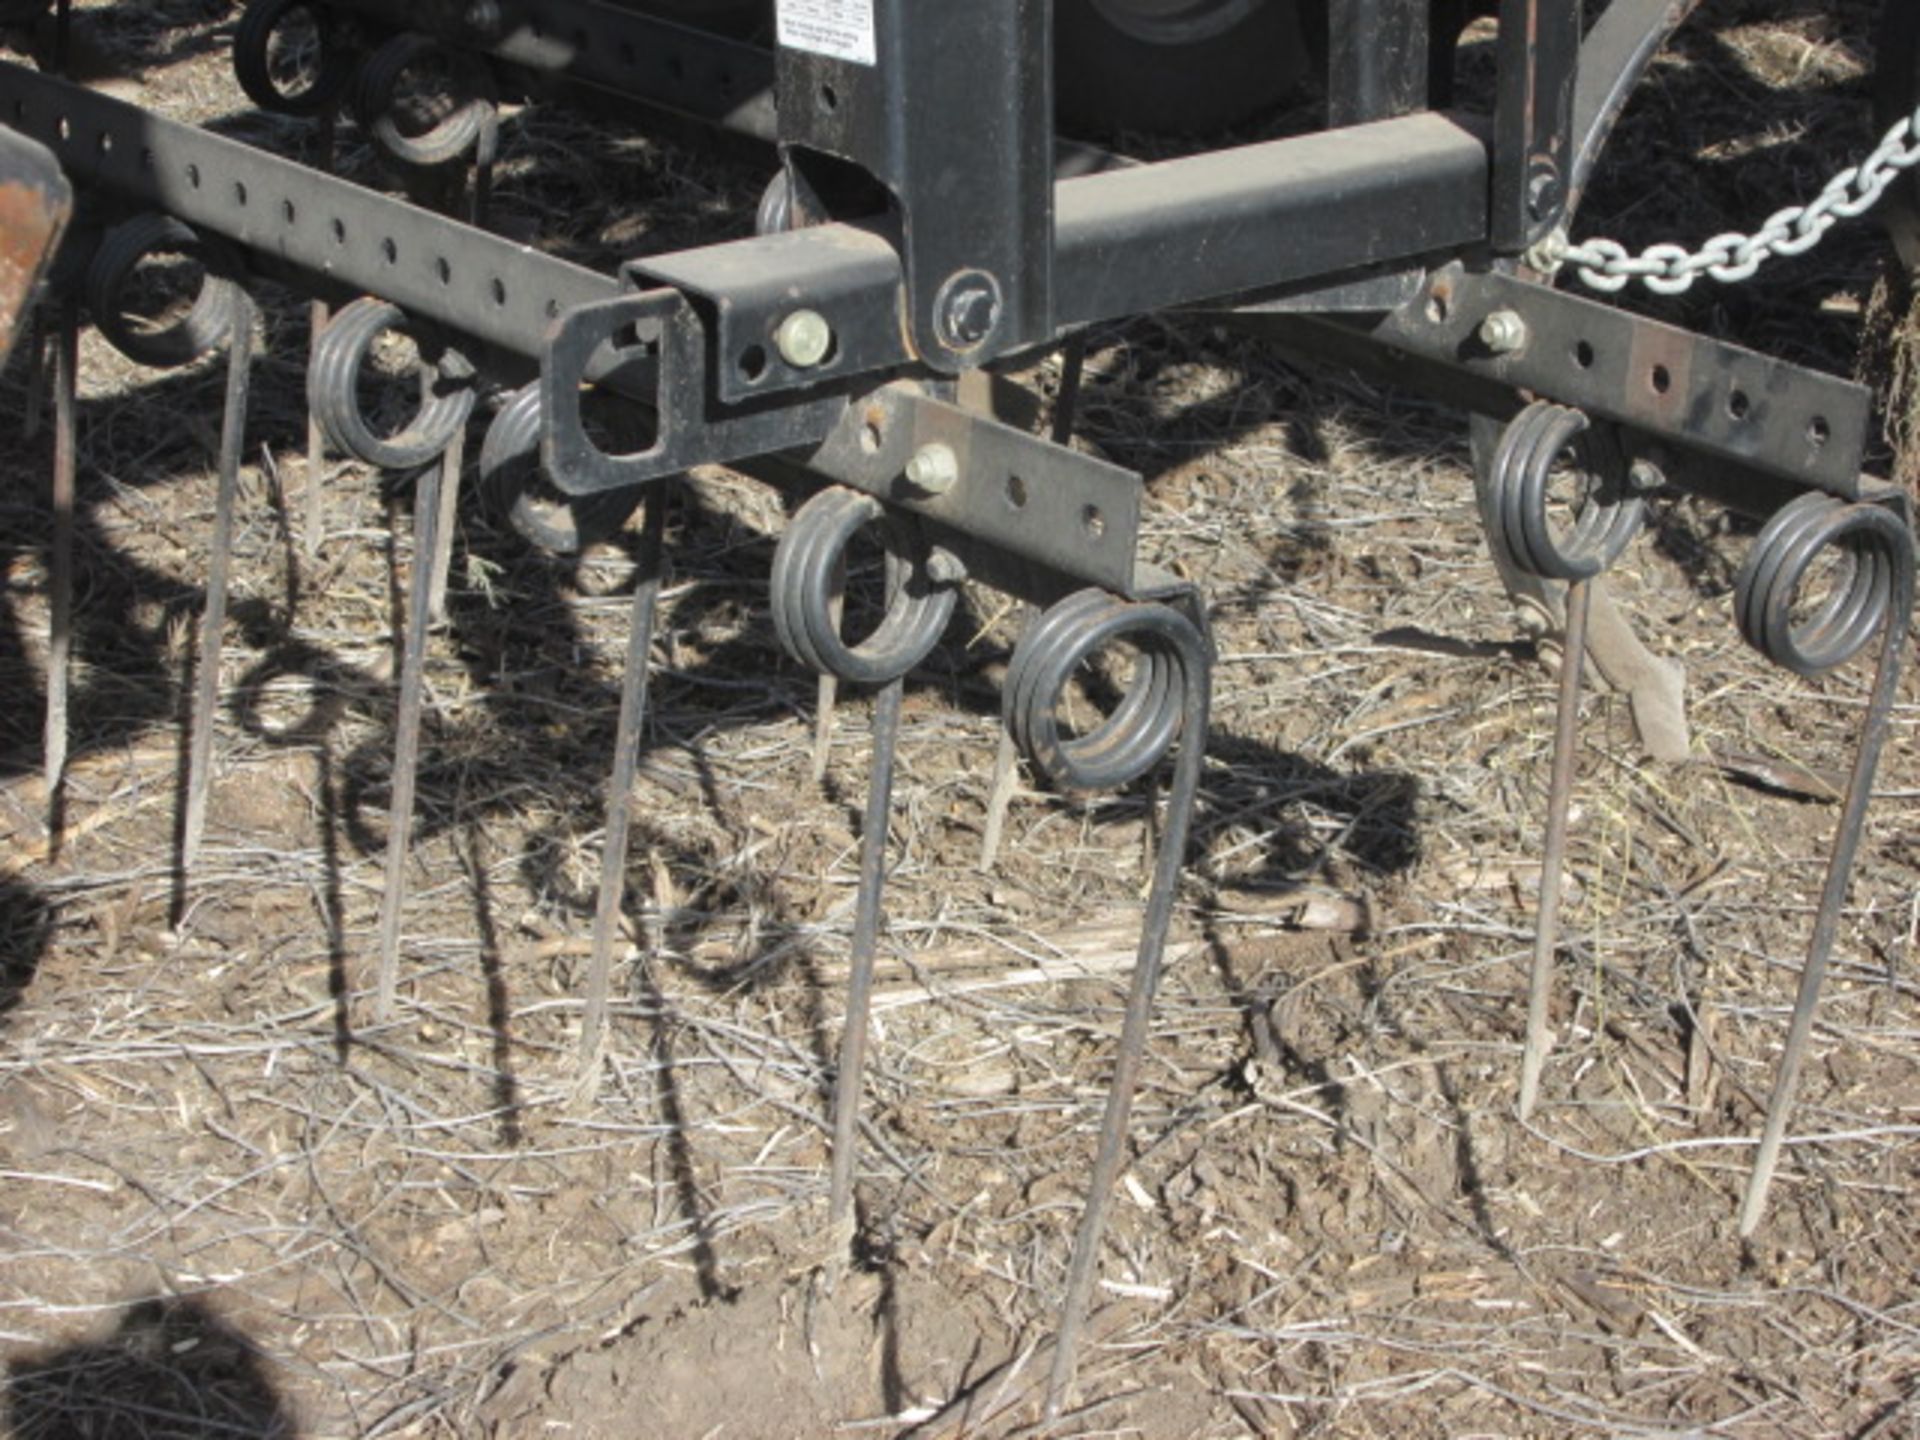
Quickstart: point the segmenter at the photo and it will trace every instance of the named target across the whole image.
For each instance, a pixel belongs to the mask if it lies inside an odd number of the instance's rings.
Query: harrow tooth
[[[68,757],[71,666],[77,436],[76,399],[79,324],[77,307],[71,301],[61,304],[52,339],[54,431],[52,483],[53,530],[49,572],[50,627],[43,740],[43,771],[55,843],[61,830],[59,795]]]
[[[1736,584],[1736,610],[1744,636],[1758,649],[1789,670],[1811,675],[1839,667],[1881,633],[1881,651],[1829,860],[1793,1010],[1755,1160],[1742,1201],[1737,1233],[1750,1239],[1764,1217],[1865,823],[1878,765],[1899,692],[1903,656],[1915,595],[1915,550],[1909,522],[1890,507],[1870,500],[1851,504],[1814,491],[1780,509],[1756,541]],[[1802,625],[1793,620],[1793,601],[1829,550],[1845,547],[1850,565],[1843,585]]]
[[[579,1057],[579,1074],[583,1091],[597,1079],[603,1054],[614,945],[619,932],[630,846],[632,798],[647,707],[651,654],[664,571],[664,533],[667,499],[665,487],[657,486],[647,499],[608,793],[602,866],[593,927]]]
[[[1555,954],[1557,950],[1565,854],[1578,731],[1578,715],[1593,581],[1576,579],[1567,588],[1565,637],[1559,685],[1533,958],[1530,973],[1519,1109],[1521,1119],[1530,1119],[1537,1103],[1541,1073],[1549,1046],[1548,1017]]]
[[[385,866],[379,922],[376,1016],[382,1023],[392,1018],[397,992],[402,917],[406,896],[406,869],[410,851],[419,755],[426,650],[431,626],[430,601],[439,549],[440,494],[446,477],[445,466],[437,460],[420,469],[416,480],[413,571],[409,588],[397,714]]]
[[[1131,604],[1095,591],[1083,591],[1049,610],[1024,638],[1008,679],[1009,728],[1038,767],[1068,789],[1111,789],[1154,773],[1173,745],[1177,751],[1152,877],[1083,1214],[1077,1228],[1046,1389],[1042,1424],[1056,1421],[1073,1388],[1079,1339],[1087,1320],[1112,1194],[1122,1171],[1130,1118],[1204,768],[1210,703],[1210,649],[1204,630],[1182,611],[1163,604]],[[1131,636],[1141,653],[1131,691],[1106,724],[1069,741],[1058,731],[1057,708],[1070,676],[1091,656],[1120,636]]]
[[[983,872],[991,871],[997,863],[1004,837],[1004,827],[1019,780],[1019,751],[1013,736],[1002,727],[997,741],[992,778],[990,785],[978,869]]]
[[[318,556],[324,541],[326,518],[325,485],[327,461],[327,445],[324,430],[309,407],[306,426],[306,485],[304,511],[303,544],[306,557],[311,560]],[[337,119],[330,105],[319,118],[317,137],[317,169],[322,173],[331,173],[335,163]],[[309,366],[314,362],[330,317],[330,306],[325,299],[317,297],[309,302]]]
[[[435,529],[436,552],[433,558],[432,584],[427,606],[430,623],[443,624],[447,613],[447,594],[456,531],[461,479],[465,466],[466,437],[464,428],[455,432],[438,463],[441,473],[439,508]]]
[[[904,692],[904,677],[884,683],[875,695],[872,723],[873,750],[864,818],[844,1024],[837,1057],[832,1119],[832,1144],[829,1195],[829,1291],[841,1267],[852,1262],[857,1220],[853,1202],[858,1127],[871,1016],[871,994],[881,921],[893,785]]]
[[[214,525],[210,546],[206,599],[200,627],[195,686],[189,722],[188,765],[180,834],[179,891],[175,901],[176,921],[183,914],[186,882],[203,837],[210,789],[238,483],[249,403],[254,309],[245,291],[235,287],[217,476]]]

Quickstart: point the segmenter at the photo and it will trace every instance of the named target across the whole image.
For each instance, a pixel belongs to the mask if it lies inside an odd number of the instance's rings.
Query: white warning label
[[[877,62],[873,0],[777,0],[777,39],[780,46],[872,66]]]

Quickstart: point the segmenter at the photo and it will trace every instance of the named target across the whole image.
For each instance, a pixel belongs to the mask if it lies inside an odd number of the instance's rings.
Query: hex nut
[[[833,332],[825,317],[815,310],[802,309],[790,313],[777,328],[774,338],[777,350],[786,363],[798,369],[811,369],[822,363],[831,352],[833,345]]]
[[[1479,339],[1493,355],[1507,355],[1515,353],[1525,346],[1529,337],[1528,328],[1523,318],[1516,312],[1509,309],[1493,311],[1483,321],[1478,331]]]
[[[904,471],[906,480],[925,495],[944,495],[957,484],[960,477],[958,457],[950,446],[938,441],[920,447],[909,461]]]

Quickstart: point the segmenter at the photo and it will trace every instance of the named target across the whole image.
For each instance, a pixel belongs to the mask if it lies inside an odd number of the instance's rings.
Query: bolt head
[[[1544,221],[1551,217],[1560,205],[1563,193],[1562,182],[1557,172],[1543,164],[1542,168],[1536,169],[1529,178],[1527,204],[1529,215],[1534,221]]]
[[[1627,477],[1627,488],[1634,495],[1646,495],[1660,490],[1666,484],[1666,477],[1661,467],[1649,459],[1643,457],[1634,460],[1630,465]]]
[[[960,476],[958,458],[950,446],[938,441],[920,447],[909,461],[905,469],[905,477],[915,488],[928,495],[945,494],[957,484]]]
[[[791,313],[782,321],[774,336],[777,350],[786,363],[798,369],[809,369],[821,364],[832,350],[833,332],[828,322],[818,311],[802,309]]]
[[[977,347],[990,336],[998,323],[1001,300],[998,286],[991,276],[979,271],[959,273],[947,282],[936,302],[936,321],[940,338],[951,350],[964,351]]]
[[[1483,321],[1478,332],[1480,340],[1493,355],[1511,355],[1525,346],[1528,339],[1528,328],[1523,318],[1515,311],[1503,309],[1492,312]]]
[[[938,585],[953,585],[965,580],[968,574],[967,566],[960,557],[944,547],[935,547],[928,558],[927,575],[931,582]]]

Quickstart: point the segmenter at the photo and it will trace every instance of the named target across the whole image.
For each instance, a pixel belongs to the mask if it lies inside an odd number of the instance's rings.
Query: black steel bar
[[[829,1190],[829,1273],[851,1255],[855,1223],[853,1192],[859,1115],[870,1022],[871,992],[881,919],[893,782],[904,690],[904,677],[885,682],[875,694],[872,724],[873,752],[864,821],[844,1025],[838,1054],[833,1111],[833,1135]]]
[[[1502,0],[1500,7],[1490,238],[1496,250],[1516,254],[1555,228],[1567,211],[1572,155],[1574,102],[1582,29],[1582,0]]]
[[[410,851],[418,767],[426,649],[430,630],[430,596],[434,582],[443,464],[437,460],[420,469],[416,478],[413,560],[399,690],[384,875],[379,922],[376,1016],[383,1023],[392,1017],[397,991],[402,919],[406,896],[406,866]]]
[[[180,844],[181,896],[203,837],[211,785],[222,654],[232,560],[233,531],[249,401],[254,307],[245,289],[235,287],[218,464],[214,522],[210,545],[205,605],[202,616],[196,665],[196,683],[189,723],[188,766]]]
[[[1552,989],[1553,963],[1559,940],[1559,917],[1578,729],[1578,716],[1592,594],[1592,580],[1575,580],[1567,586],[1567,616],[1559,682],[1555,735],[1540,879],[1534,950],[1530,974],[1519,1108],[1522,1120],[1531,1118],[1537,1102],[1541,1074],[1548,1047],[1548,1008]]]
[[[600,881],[593,924],[587,986],[581,1031],[580,1074],[583,1085],[597,1077],[603,1050],[613,953],[625,894],[632,813],[632,797],[647,706],[651,650],[664,571],[664,532],[667,490],[658,486],[647,497],[615,740],[614,761],[609,783]]]
[[[53,464],[51,494],[53,518],[49,572],[50,627],[46,684],[46,705],[43,734],[44,776],[50,813],[59,815],[58,793],[65,773],[69,744],[69,703],[71,668],[76,473],[77,465],[76,402],[79,321],[77,307],[70,301],[61,304],[54,327],[52,384],[54,400]]]
[[[1483,139],[1448,116],[1424,113],[1341,130],[1267,142],[1060,181],[1055,188],[1054,317],[1060,332],[1169,307],[1257,294],[1312,278],[1471,246],[1485,239],[1488,158]],[[152,205],[285,264],[385,298],[513,355],[536,356],[549,321],[565,310],[619,293],[613,279],[232,140],[148,115],[137,108],[11,65],[0,66],[0,114],[53,149],[69,173]],[[793,267],[803,296],[834,283],[837,264],[868,265],[872,248],[857,226],[828,225],[797,233],[813,237],[795,252],[796,235],[760,237],[684,254],[746,276]],[[900,273],[880,269],[847,302],[855,325],[894,315]],[[891,351],[868,368],[912,359],[896,321]],[[677,257],[655,257],[646,268],[662,272]]]

